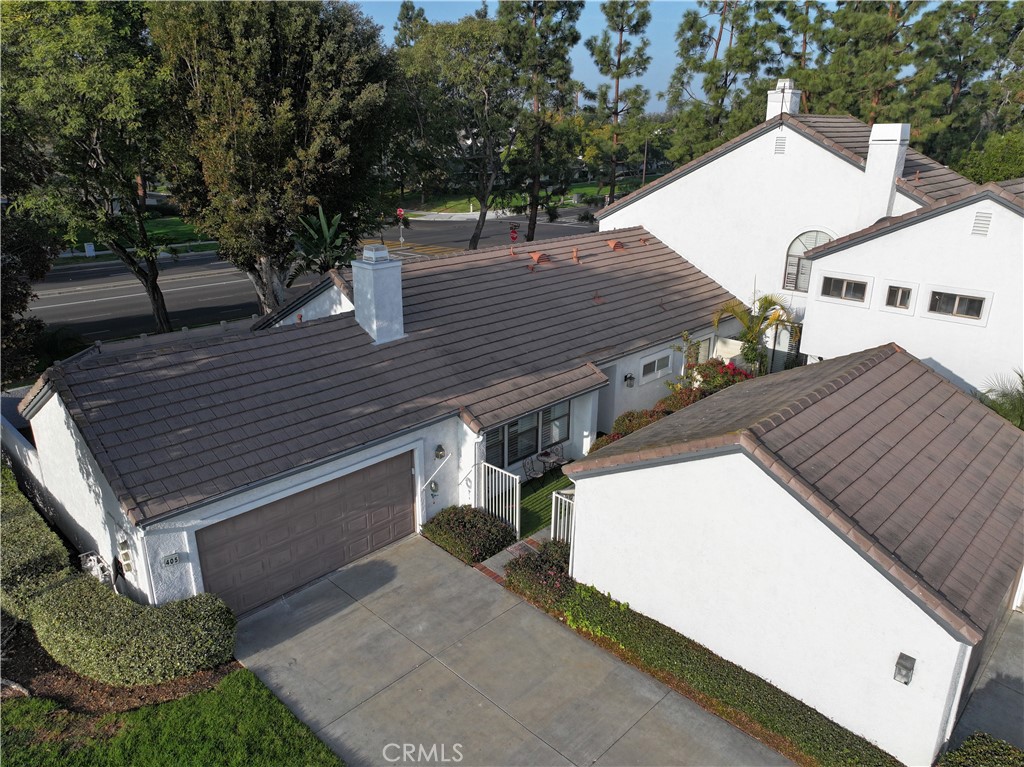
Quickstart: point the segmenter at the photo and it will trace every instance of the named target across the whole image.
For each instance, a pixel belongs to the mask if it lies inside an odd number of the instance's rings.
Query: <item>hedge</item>
[[[505,583],[507,587],[546,609],[550,609],[559,603],[569,595],[575,584],[569,573],[569,558],[570,548],[568,543],[556,541],[548,541],[542,544],[539,551],[523,554],[509,561],[505,567]]]
[[[1024,767],[1024,752],[1009,743],[982,732],[978,732],[965,740],[959,747],[944,754],[938,763],[938,767]]]
[[[620,648],[625,658],[639,667],[680,683],[680,688],[692,690],[716,713],[742,726],[751,720],[765,731],[781,736],[822,765],[873,765],[897,767],[900,763],[884,751],[842,727],[807,705],[670,628],[587,586],[576,583],[566,571],[564,578],[538,567],[539,561],[524,561],[532,556],[528,554],[506,563],[506,574],[515,572],[515,577],[506,581],[506,585],[552,613],[564,617],[566,624],[581,633],[603,638]],[[562,594],[561,598],[549,599],[556,593]]]
[[[13,474],[7,466],[2,468],[2,496],[0,500],[0,527],[2,531],[0,538],[0,606],[13,617],[23,620],[27,619],[31,600],[55,584],[71,577],[69,554],[62,541],[19,490]]]
[[[109,684],[126,686],[158,683],[220,665],[232,659],[234,645],[235,617],[220,597],[206,593],[160,606],[141,605],[117,593],[90,576],[78,575],[37,598],[31,605],[31,621],[40,643],[55,660],[80,674]]]
[[[480,562],[498,553],[516,541],[515,531],[509,525],[482,509],[466,505],[445,507],[422,527],[422,535],[467,564]]]

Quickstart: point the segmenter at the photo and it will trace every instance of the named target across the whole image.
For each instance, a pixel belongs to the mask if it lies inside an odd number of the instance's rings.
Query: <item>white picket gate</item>
[[[551,519],[551,536],[553,540],[562,541],[572,544],[572,517],[574,508],[573,489],[557,491],[552,494]]]
[[[521,497],[519,476],[492,465],[483,462],[476,465],[477,473],[475,485],[475,505],[484,509],[514,528],[518,540],[520,533],[520,505]]]

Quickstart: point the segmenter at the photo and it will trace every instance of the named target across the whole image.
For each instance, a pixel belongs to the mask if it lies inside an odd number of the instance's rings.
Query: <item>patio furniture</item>
[[[571,462],[571,459],[564,458],[563,446],[560,442],[559,444],[552,446],[549,450],[554,459],[555,466],[562,466]]]
[[[545,473],[559,466],[558,460],[554,453],[548,449],[537,454],[537,458],[543,465]]]
[[[532,457],[528,457],[523,460],[522,467],[527,480],[538,479],[543,477],[545,472],[537,468]]]

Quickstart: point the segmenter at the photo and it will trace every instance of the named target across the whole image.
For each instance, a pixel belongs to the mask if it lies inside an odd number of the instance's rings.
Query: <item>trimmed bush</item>
[[[692,387],[681,386],[677,388],[673,389],[672,393],[658,402],[654,409],[657,410],[662,410],[669,414],[676,412],[696,402],[703,396],[700,390]]]
[[[608,434],[595,440],[592,444],[588,454],[589,455],[607,445],[620,439],[625,435],[618,433],[611,433],[613,434]]]
[[[30,601],[36,596],[71,576],[69,554],[62,541],[19,490],[13,473],[5,466],[2,471],[2,497],[0,501],[0,526],[2,533],[0,540],[0,606],[15,618],[24,620],[28,618]]]
[[[659,420],[668,414],[666,411],[655,408],[649,410],[631,411],[627,411],[618,416],[615,420],[612,427],[612,432],[626,435],[638,430]]]
[[[702,396],[707,396],[740,382],[751,379],[753,375],[731,361],[727,363],[720,358],[715,357],[695,365],[687,371],[693,379],[699,381],[699,386]]]
[[[140,605],[86,575],[78,575],[35,599],[31,606],[31,620],[40,643],[55,660],[80,674],[109,684],[127,686],[158,683],[223,664],[232,658],[234,646],[235,616],[218,596],[205,593],[161,606]]]
[[[526,553],[512,559],[505,566],[505,586],[535,603],[549,610],[566,598],[573,590],[576,584],[574,580],[569,574],[569,561],[570,547],[568,543],[556,541],[546,541],[541,547],[539,551]]]
[[[422,535],[467,564],[474,564],[482,561],[505,549],[516,541],[515,531],[507,524],[480,508],[475,508],[469,505],[445,507],[422,527]]]
[[[1024,752],[1014,746],[987,733],[977,732],[963,742],[959,747],[944,754],[938,762],[938,767],[1024,767]]]

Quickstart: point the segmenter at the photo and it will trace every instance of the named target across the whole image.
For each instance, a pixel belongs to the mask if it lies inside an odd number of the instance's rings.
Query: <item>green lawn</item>
[[[551,495],[557,490],[563,489],[571,485],[569,478],[562,473],[560,468],[546,474],[543,478],[525,483],[522,487],[520,524],[522,537],[524,538],[550,525],[551,509]]]
[[[337,767],[343,763],[247,670],[239,670],[224,678],[216,688],[189,697],[128,712],[97,717],[65,710],[51,700],[32,698],[7,700],[1,708],[4,767],[115,767],[184,767],[188,765],[258,767],[289,765]]]
[[[145,228],[156,244],[173,244],[189,242],[205,239],[197,234],[192,226],[182,221],[181,217],[173,216],[146,219]],[[93,242],[99,251],[107,249],[102,243],[96,242],[94,233],[87,229],[77,231],[77,243],[74,249],[84,252],[84,243]]]

